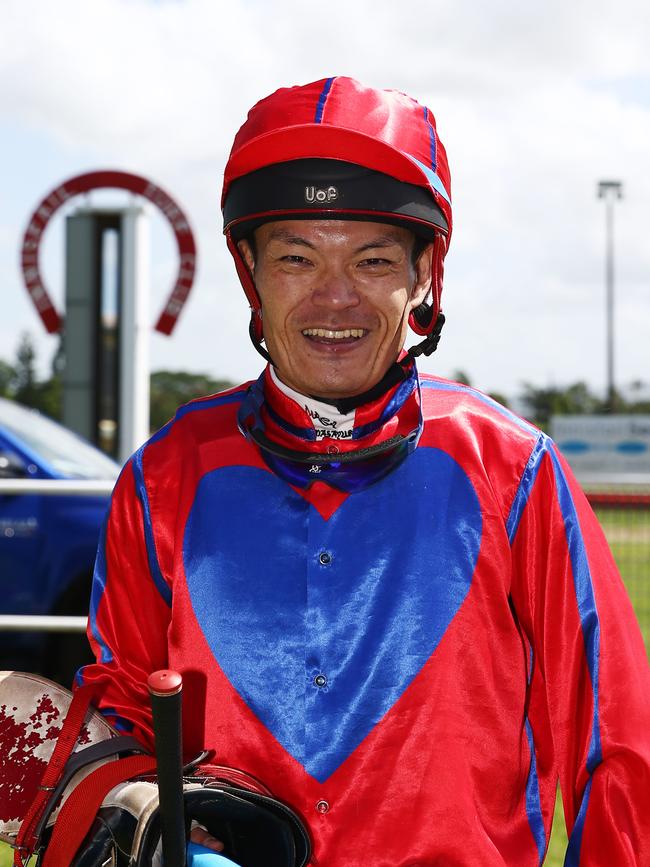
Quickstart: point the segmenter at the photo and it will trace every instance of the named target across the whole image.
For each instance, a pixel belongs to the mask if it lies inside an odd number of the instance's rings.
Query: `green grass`
[[[605,509],[596,511],[608,539],[633,605],[646,642],[646,647],[650,654],[650,512],[646,510],[620,510]],[[558,793],[551,837],[544,867],[562,867],[567,844],[567,839],[561,801]],[[10,848],[0,842],[0,867],[11,867],[13,860],[13,854]]]
[[[646,650],[650,657],[650,510],[608,510],[597,510],[597,515],[603,527],[632,603],[646,644]]]
[[[544,867],[562,867],[567,845],[567,837],[560,793],[558,789],[556,801],[552,831],[547,854],[544,863]]]
[[[12,867],[13,863],[13,850],[7,845],[1,842],[0,843],[0,867]],[[28,867],[33,867],[36,863],[35,858],[31,858],[28,864]]]

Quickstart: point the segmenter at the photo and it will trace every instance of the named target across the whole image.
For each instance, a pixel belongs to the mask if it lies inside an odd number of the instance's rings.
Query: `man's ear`
[[[236,243],[242,257],[252,276],[254,276],[255,266],[255,259],[252,247],[250,243],[247,239],[242,239]]]
[[[411,292],[411,298],[409,303],[410,309],[414,309],[424,302],[431,289],[432,281],[433,243],[430,243],[423,249],[415,263],[414,270],[414,281]]]

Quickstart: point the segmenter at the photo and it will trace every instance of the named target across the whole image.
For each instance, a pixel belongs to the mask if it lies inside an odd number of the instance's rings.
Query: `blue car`
[[[0,614],[77,615],[87,614],[92,572],[100,528],[108,505],[109,493],[93,494],[0,493]],[[104,483],[106,489],[116,480],[119,469],[117,463],[83,439],[45,416],[11,401],[0,398],[0,479],[67,480],[86,480]],[[68,686],[77,667],[91,658],[85,635],[59,633],[55,634],[0,632],[0,668],[38,671]]]

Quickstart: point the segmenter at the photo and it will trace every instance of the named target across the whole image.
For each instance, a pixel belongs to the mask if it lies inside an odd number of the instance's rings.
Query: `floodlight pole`
[[[616,395],[614,377],[614,202],[623,198],[622,182],[618,181],[599,181],[597,193],[599,199],[605,200],[606,235],[605,279],[606,287],[606,342],[607,386],[607,406],[610,413],[615,413]]]

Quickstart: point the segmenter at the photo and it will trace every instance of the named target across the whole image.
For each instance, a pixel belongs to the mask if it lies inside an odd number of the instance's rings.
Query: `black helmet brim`
[[[251,234],[254,229],[266,222],[285,219],[339,219],[368,220],[404,226],[429,241],[438,233],[448,233],[447,220],[428,190],[423,187],[401,181],[388,175],[345,161],[330,159],[299,159],[270,165],[244,175],[231,183],[223,206],[224,230],[236,241]]]

